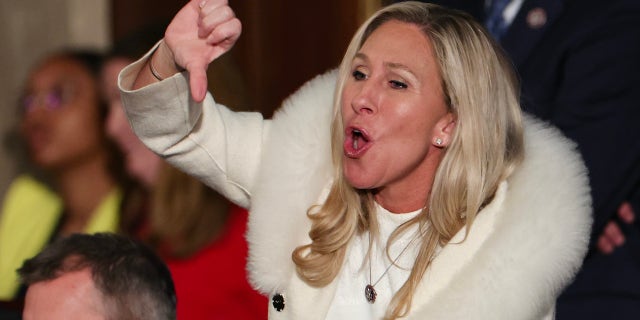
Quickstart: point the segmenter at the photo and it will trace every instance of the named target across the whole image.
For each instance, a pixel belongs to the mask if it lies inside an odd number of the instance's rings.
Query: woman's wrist
[[[167,78],[172,76],[177,73],[184,71],[184,69],[177,65],[173,59],[173,55],[168,47],[167,47],[165,42],[163,40],[154,51],[149,58],[148,63],[149,70],[155,79],[161,81]]]

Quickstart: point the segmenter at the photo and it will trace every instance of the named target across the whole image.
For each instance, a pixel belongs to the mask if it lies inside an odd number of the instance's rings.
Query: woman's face
[[[359,189],[375,189],[377,201],[388,210],[413,210],[423,207],[442,153],[441,147],[448,142],[448,135],[453,128],[453,116],[449,113],[443,97],[441,80],[430,42],[416,25],[395,21],[388,21],[373,32],[360,49],[352,63],[350,78],[345,83],[341,99],[342,115],[345,133],[343,149],[343,165],[344,175],[351,185]],[[436,145],[436,138],[442,139],[442,145]],[[405,207],[411,203],[419,203],[414,206]],[[398,200],[404,205],[398,206]]]
[[[126,166],[128,173],[150,188],[155,183],[161,161],[161,159],[147,148],[136,136],[130,126],[123,109],[120,96],[120,92],[117,86],[117,79],[119,72],[132,61],[122,58],[114,58],[105,63],[102,72],[102,87],[109,104],[109,113],[107,118],[106,127],[107,133],[118,145],[125,155]]]
[[[31,158],[38,165],[49,170],[63,169],[65,166],[76,165],[83,161],[101,153],[105,150],[103,130],[103,126],[99,112],[99,97],[97,81],[82,64],[69,58],[57,57],[48,60],[30,74],[22,101],[23,115],[21,123],[21,131],[27,142]]]

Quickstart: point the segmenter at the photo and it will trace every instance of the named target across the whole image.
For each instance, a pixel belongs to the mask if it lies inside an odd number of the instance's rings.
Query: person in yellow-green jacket
[[[103,58],[97,53],[85,51],[63,51],[45,57],[31,72],[24,87],[20,105],[20,135],[23,139],[32,165],[46,177],[48,184],[27,173],[17,177],[12,183],[4,197],[0,221],[0,318],[5,319],[19,318],[25,287],[20,283],[16,270],[27,259],[39,253],[45,245],[58,239],[76,233],[115,232],[120,230],[122,191],[120,182],[118,154],[106,137],[104,123],[107,110],[99,89],[99,72]]]

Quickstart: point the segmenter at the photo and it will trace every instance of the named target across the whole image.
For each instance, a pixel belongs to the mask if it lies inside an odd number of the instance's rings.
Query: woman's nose
[[[43,107],[34,106],[26,110],[22,115],[22,121],[26,124],[33,124],[45,121],[51,117],[49,110]]]
[[[373,114],[377,112],[378,95],[379,91],[375,86],[372,81],[369,80],[363,83],[362,83],[358,91],[355,95],[352,102],[352,107],[355,112],[359,114]]]

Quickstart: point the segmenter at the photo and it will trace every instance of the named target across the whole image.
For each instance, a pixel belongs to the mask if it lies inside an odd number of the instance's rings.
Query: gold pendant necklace
[[[375,287],[388,272],[392,266],[396,264],[399,259],[404,253],[418,237],[421,233],[417,233],[413,238],[402,250],[385,270],[373,284],[372,281],[372,264],[370,252],[369,250],[369,283],[365,287],[364,291],[366,300],[371,304],[375,303],[377,294]],[[369,234],[369,243],[370,241],[370,232]]]

